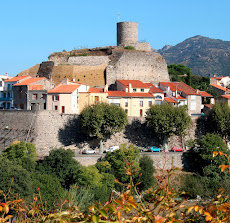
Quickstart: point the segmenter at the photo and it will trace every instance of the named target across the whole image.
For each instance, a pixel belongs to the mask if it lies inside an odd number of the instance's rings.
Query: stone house
[[[26,110],[46,110],[46,103],[47,91],[55,86],[54,85],[53,83],[47,79],[43,77],[39,77],[35,78],[29,77],[20,82],[13,85],[14,103],[14,107]]]
[[[63,81],[54,88],[48,91],[47,98],[47,110],[57,111],[58,113],[67,114],[79,114],[79,93],[82,92],[87,92],[89,88],[89,86],[67,80]]]
[[[197,93],[197,91],[183,82],[160,82],[159,84],[159,88],[164,91],[165,97],[170,98],[177,102],[177,106],[180,106],[187,105],[188,109],[188,114],[192,116],[195,115],[201,115],[201,106],[202,102],[201,95]]]

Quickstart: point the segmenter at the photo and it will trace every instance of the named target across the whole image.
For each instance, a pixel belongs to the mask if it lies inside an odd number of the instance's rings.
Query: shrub
[[[139,190],[146,190],[153,186],[156,181],[154,177],[155,168],[154,168],[153,164],[153,160],[148,156],[142,156],[140,159],[139,163],[140,167],[140,173],[142,174],[140,180],[141,184],[138,186]]]
[[[60,181],[63,187],[68,189],[69,187],[77,182],[78,174],[81,167],[80,163],[73,159],[74,153],[72,150],[68,149],[66,150],[61,148],[56,150],[52,150],[49,155],[49,156],[45,157],[44,160],[40,161],[36,169],[42,173],[54,174]]]
[[[124,49],[131,50],[135,50],[137,49],[133,46],[129,45],[130,46],[125,46]]]

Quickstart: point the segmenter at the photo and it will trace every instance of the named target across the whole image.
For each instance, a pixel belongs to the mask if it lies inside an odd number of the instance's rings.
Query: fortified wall
[[[62,147],[73,149],[79,155],[80,150],[87,148],[93,148],[98,150],[99,141],[95,139],[89,139],[83,134],[79,125],[78,116],[74,115],[66,115],[48,111],[39,111],[35,112],[31,111],[24,111],[22,110],[18,111],[12,110],[12,111],[6,110],[8,111],[0,111],[0,149],[10,145],[13,141],[24,141],[34,143],[37,149],[37,156],[42,157],[48,155],[50,150]],[[129,123],[123,132],[114,135],[104,143],[104,150],[112,146],[126,143],[129,144],[133,144],[140,148],[146,148],[153,145],[159,146],[159,141],[147,128],[144,123],[144,119],[135,119],[129,119]],[[188,132],[187,139],[195,137],[200,134],[197,130],[197,121],[193,119],[193,123]],[[182,141],[181,137],[174,136],[169,138],[169,148],[176,146],[180,146]],[[78,155],[77,158],[81,162],[85,165],[89,165],[97,160],[93,157],[89,158],[88,156],[82,157]],[[182,163],[181,158],[169,156],[168,165],[172,165],[172,160],[176,166],[181,167]],[[158,156],[151,159],[156,159],[157,165],[163,165],[164,153],[156,155]]]

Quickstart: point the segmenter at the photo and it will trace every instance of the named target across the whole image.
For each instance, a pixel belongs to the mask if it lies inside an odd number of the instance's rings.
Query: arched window
[[[154,98],[157,100],[162,100],[162,96],[158,95]]]

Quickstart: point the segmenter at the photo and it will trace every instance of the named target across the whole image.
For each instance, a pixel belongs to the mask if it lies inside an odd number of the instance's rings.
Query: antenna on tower
[[[120,13],[118,13],[118,23],[120,18]]]

